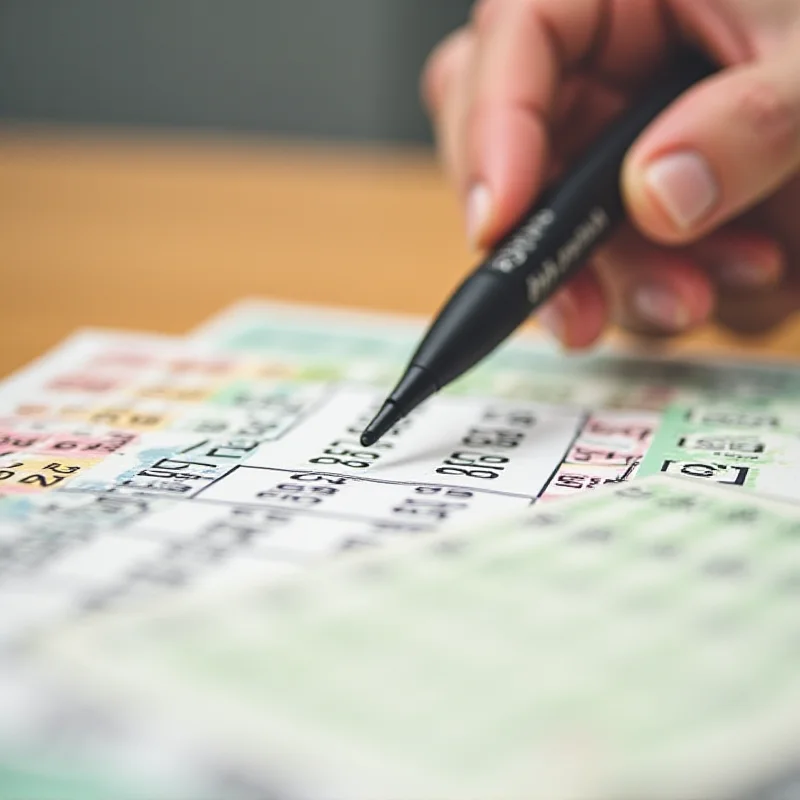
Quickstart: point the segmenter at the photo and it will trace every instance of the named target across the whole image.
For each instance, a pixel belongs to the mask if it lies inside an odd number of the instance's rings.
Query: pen
[[[699,53],[684,50],[675,61],[666,77],[646,92],[639,102],[612,124],[589,151],[558,184],[544,193],[520,222],[458,288],[439,313],[412,358],[401,379],[361,436],[362,446],[370,446],[430,396],[466,372],[494,350],[583,266],[592,251],[611,234],[626,215],[619,181],[626,153],[647,126],[665,109],[690,87],[714,73],[717,69]]]

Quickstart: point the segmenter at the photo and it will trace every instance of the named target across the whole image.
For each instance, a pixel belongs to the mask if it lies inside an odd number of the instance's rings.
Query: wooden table
[[[3,280],[0,306],[4,327],[0,375],[23,364],[80,326],[102,326],[182,334],[230,302],[249,296],[430,314],[472,260],[464,243],[459,210],[430,154],[426,152],[280,146],[259,141],[110,136],[8,129],[0,132],[0,258]],[[800,354],[800,321],[763,340],[738,341],[712,328],[683,341],[679,348],[767,349],[775,354]]]

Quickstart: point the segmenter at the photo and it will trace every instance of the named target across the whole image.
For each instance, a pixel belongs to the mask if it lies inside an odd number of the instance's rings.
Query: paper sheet
[[[90,623],[50,643],[54,656],[70,665],[79,679],[173,711],[222,750],[279,779],[289,797],[445,798],[717,798],[754,790],[800,756],[800,506],[693,481],[657,476],[625,486],[603,489],[517,518],[317,570],[314,580],[215,594]]]
[[[30,628],[156,590],[290,572],[317,559],[450,525],[492,519],[523,508],[649,473],[681,474],[792,498],[800,460],[800,371],[790,366],[653,362],[607,353],[572,364],[534,339],[515,342],[469,376],[464,384],[429,401],[374,448],[361,448],[357,436],[384,396],[391,354],[404,361],[417,333],[411,324],[390,319],[383,330],[375,320],[251,306],[230,313],[195,341],[141,335],[88,332],[77,336],[0,387],[0,540],[4,547],[0,598],[20,611],[1,620],[0,640],[27,634]],[[259,353],[234,352],[224,349],[256,330]],[[524,399],[521,387],[571,398],[560,404]]]
[[[651,361],[609,353],[569,361],[540,341],[521,337],[402,424],[377,448],[361,449],[356,437],[414,347],[420,327],[412,321],[249,304],[226,314],[189,341],[159,336],[89,332],[79,335],[0,386],[0,603],[0,657],[14,644],[80,616],[167,592],[283,577],[320,560],[467,522],[496,519],[529,506],[659,471],[691,475],[752,490],[793,496],[798,463],[800,372],[791,365]],[[18,741],[16,731],[32,713],[0,703],[6,726],[0,744]]]
[[[25,613],[4,620],[0,635],[26,631],[36,619],[97,607],[149,588],[182,586],[195,580],[284,572],[315,558],[379,543],[383,538],[429,531],[446,523],[495,517],[525,507],[547,492],[555,468],[580,433],[596,424],[582,409],[463,396],[440,397],[400,426],[377,447],[366,450],[358,444],[358,433],[381,400],[381,389],[354,383],[299,380],[269,360],[204,352],[175,341],[98,333],[79,336],[11,382],[0,394],[0,420],[3,430],[0,464],[0,526],[6,541],[6,579],[0,586],[2,598],[24,597]],[[631,466],[610,464],[605,473],[612,480]]]

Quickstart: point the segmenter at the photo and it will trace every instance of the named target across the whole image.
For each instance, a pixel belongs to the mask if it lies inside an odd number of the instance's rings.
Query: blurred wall
[[[430,130],[419,103],[418,78],[425,56],[437,40],[466,19],[472,0],[0,0],[0,118],[30,121],[182,127],[356,140],[427,141]]]

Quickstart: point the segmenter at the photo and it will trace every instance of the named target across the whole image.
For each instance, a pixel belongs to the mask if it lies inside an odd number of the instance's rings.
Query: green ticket
[[[800,497],[796,478],[800,464],[800,413],[790,407],[757,408],[717,404],[692,407],[674,407],[665,411],[650,448],[639,469],[640,476],[662,473],[709,480],[726,485],[749,488],[763,493],[790,498]]]
[[[43,645],[45,654],[97,690],[170,711],[231,758],[276,778],[288,797],[406,798],[410,800],[457,798],[723,798],[755,790],[800,757],[800,506],[696,481],[657,476],[626,485],[597,490],[517,518],[317,569],[314,581],[252,586],[125,616],[98,618]]]

